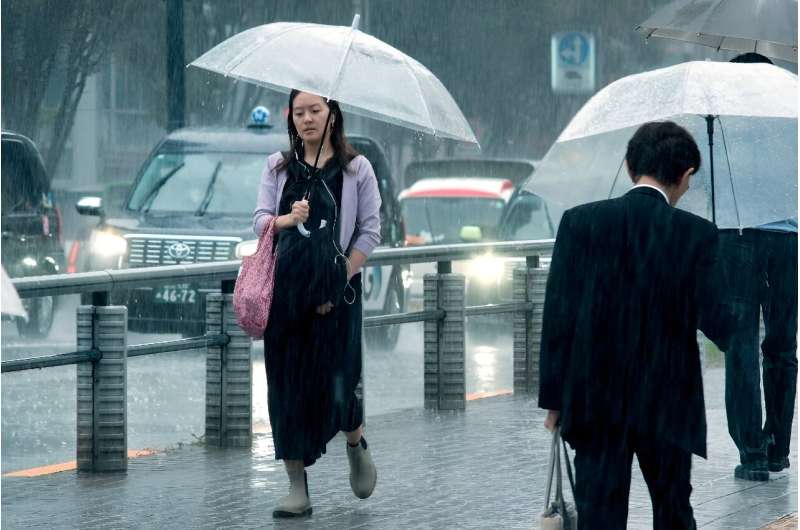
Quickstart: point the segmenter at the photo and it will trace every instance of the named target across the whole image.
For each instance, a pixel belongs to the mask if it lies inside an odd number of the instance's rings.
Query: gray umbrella
[[[647,37],[661,37],[695,43],[715,48],[740,52],[755,52],[773,58],[797,63],[797,28],[798,0],[679,0],[659,10],[635,29]]]

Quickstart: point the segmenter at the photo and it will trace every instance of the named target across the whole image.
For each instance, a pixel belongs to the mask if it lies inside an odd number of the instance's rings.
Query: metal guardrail
[[[32,358],[7,361],[2,361],[2,373],[69,365],[84,362],[95,362],[102,359],[102,352],[95,349],[90,350],[42,356]]]
[[[77,308],[77,352],[2,362],[2,373],[64,365],[77,364],[78,424],[78,471],[122,471],[127,469],[127,358],[206,347],[206,444],[222,446],[249,446],[252,440],[252,393],[251,340],[238,326],[233,309],[233,281],[238,275],[240,260],[222,262],[102,271],[76,274],[19,278],[12,281],[21,298],[92,293],[92,304]],[[512,314],[514,392],[531,393],[538,384],[538,355],[546,270],[539,268],[539,256],[551,253],[554,240],[379,249],[368,259],[367,266],[436,262],[438,272],[423,277],[424,310],[391,315],[372,316],[362,319],[365,328],[424,321],[424,402],[426,408],[460,410],[466,405],[465,356],[465,320],[467,316],[508,313]],[[206,334],[199,337],[137,345],[127,345],[127,307],[108,305],[109,292],[176,282],[221,282],[221,292],[206,295]],[[525,266],[513,269],[512,302],[465,307],[465,276],[452,273],[452,262],[485,256],[525,258]]]
[[[84,362],[96,362],[103,358],[102,353],[98,349],[84,351],[72,352],[8,361],[3,361],[1,367],[2,373],[76,364]],[[165,341],[129,346],[127,350],[127,357],[142,356],[163,353],[198,349],[210,346],[223,346],[229,343],[230,339],[227,335],[218,334],[216,335],[207,335],[170,341]]]
[[[19,278],[11,280],[21,298],[42,296],[103,292],[174,283],[177,278],[185,282],[236,280],[241,263],[238,259],[221,262],[110,270],[92,272]],[[377,249],[367,261],[367,266],[424,263],[444,263],[475,258],[487,254],[497,257],[525,257],[551,251],[554,240],[424,246],[407,248]]]

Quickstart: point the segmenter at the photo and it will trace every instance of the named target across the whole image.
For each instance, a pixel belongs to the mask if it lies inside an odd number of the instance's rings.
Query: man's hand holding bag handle
[[[565,502],[563,494],[560,457],[561,449],[558,445],[563,445],[564,454],[566,462],[568,476],[574,498],[574,480],[567,450],[560,437],[560,428],[556,427],[553,431],[545,499],[545,509],[540,518],[540,530],[577,530],[577,512],[574,504]],[[555,500],[550,504],[550,496],[553,483],[554,470],[556,478]]]
[[[239,326],[251,337],[255,339],[262,339],[266,328],[273,296],[276,255],[274,251],[274,225],[277,217],[271,217],[260,237],[257,250],[253,255],[243,257],[241,267],[235,284],[233,304]]]

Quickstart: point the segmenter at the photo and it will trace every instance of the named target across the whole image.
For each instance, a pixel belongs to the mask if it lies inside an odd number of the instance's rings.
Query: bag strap
[[[277,214],[269,218],[262,232],[259,237],[259,241],[265,238],[268,234],[270,229],[274,229],[274,224],[277,218]]]
[[[267,243],[274,243],[275,239],[274,234],[274,225],[278,216],[272,216],[267,222],[260,236],[259,236],[256,253],[260,253],[261,251]],[[269,249],[272,254],[275,250],[274,244],[271,249]]]
[[[545,503],[545,511],[549,510],[551,492],[556,461],[556,457],[558,445],[557,444],[558,439],[557,431],[554,431],[551,442],[551,445],[548,468],[548,475],[546,484]]]
[[[575,497],[575,485],[573,473],[569,455],[566,443],[562,437],[562,444],[564,452],[564,456],[566,464],[567,473],[570,485],[571,490],[573,495],[573,500]]]
[[[555,502],[558,507],[559,511],[563,516],[566,507],[563,493],[562,480],[561,457],[561,450],[559,442],[560,440],[560,428],[557,427],[555,431],[554,439],[556,455],[555,459],[556,473],[556,487]]]
[[[556,456],[555,448],[557,447],[555,443],[556,440],[554,435],[553,438],[550,442],[550,459],[547,465],[547,486],[544,493],[544,509],[547,510],[550,506],[550,491],[553,485],[553,473]]]

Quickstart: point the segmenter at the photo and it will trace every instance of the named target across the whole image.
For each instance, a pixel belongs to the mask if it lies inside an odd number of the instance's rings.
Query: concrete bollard
[[[77,351],[99,350],[103,357],[97,362],[85,362],[77,364],[77,471],[103,472],[127,470],[127,401],[126,397],[127,375],[127,308],[123,306],[79,306],[77,310]]]
[[[250,447],[252,440],[252,365],[250,356],[252,341],[238,325],[233,308],[233,294],[207,294],[206,313],[206,329],[209,334],[227,334],[231,341],[225,346],[207,346],[206,415],[205,439],[208,445],[219,447]]]
[[[533,344],[532,323],[532,311],[521,310],[513,312],[513,393],[518,394],[525,394],[530,393],[531,379],[530,374],[531,368]],[[512,292],[512,298],[514,302],[529,302],[529,278],[531,274],[526,266],[513,269]]]
[[[539,381],[539,359],[541,343],[542,322],[546,284],[548,270],[527,266],[514,269],[513,282],[513,302],[533,302],[533,309],[529,311],[515,311],[513,315],[513,390],[515,394],[534,394],[538,391]]]
[[[445,273],[447,274],[425,274],[424,279],[424,310],[443,309],[446,314],[443,320],[424,321],[424,403],[426,409],[441,410],[464,410],[466,401],[465,354],[465,277],[460,274]]]

